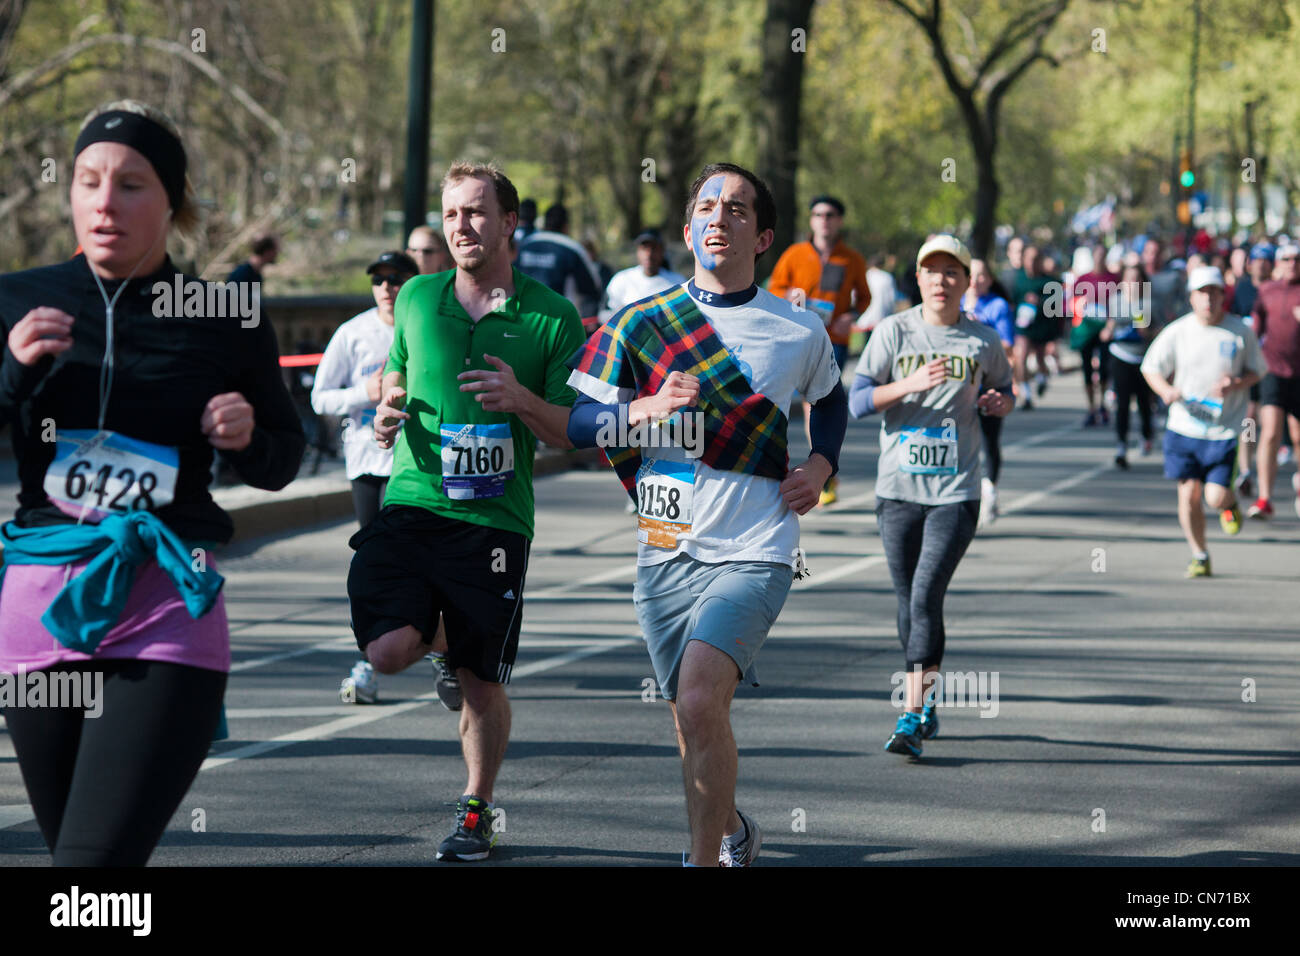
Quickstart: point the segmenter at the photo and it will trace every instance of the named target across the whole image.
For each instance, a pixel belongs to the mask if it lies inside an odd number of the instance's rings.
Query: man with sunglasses
[[[376,305],[342,324],[331,338],[316,373],[310,401],[316,414],[342,417],[344,454],[347,477],[351,483],[355,514],[362,529],[367,526],[379,512],[392,468],[392,451],[378,447],[373,438],[373,424],[382,382],[382,371],[393,341],[394,307],[401,286],[420,271],[415,261],[401,251],[382,252],[367,268]],[[370,704],[378,700],[378,679],[372,665],[364,659],[356,663],[340,687],[340,698],[346,703]]]
[[[454,264],[443,236],[429,226],[418,226],[410,232],[405,253],[419,265],[419,274],[432,274],[453,268]]]
[[[348,543],[356,551],[348,577],[352,628],[367,661],[380,673],[398,673],[429,653],[441,620],[447,643],[446,664],[457,677],[463,702],[459,727],[468,780],[457,807],[455,829],[437,848],[437,860],[472,861],[486,859],[495,840],[493,790],[509,739],[511,713],[506,691],[518,646],[523,588],[534,525],[532,468],[537,439],[559,448],[572,447],[565,433],[575,393],[569,388],[567,360],[585,340],[577,311],[566,299],[511,266],[508,242],[517,223],[519,202],[515,187],[497,166],[457,162],[442,181],[443,230],[457,268],[407,281],[396,301],[394,333],[376,412],[374,439],[381,448],[394,448],[393,468],[381,512]]]

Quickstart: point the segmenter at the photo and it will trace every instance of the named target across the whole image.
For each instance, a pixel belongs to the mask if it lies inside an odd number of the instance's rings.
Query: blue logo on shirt
[[[750,386],[753,387],[753,368],[739,356],[744,346],[739,345],[733,350],[727,349],[729,355],[737,364]]]

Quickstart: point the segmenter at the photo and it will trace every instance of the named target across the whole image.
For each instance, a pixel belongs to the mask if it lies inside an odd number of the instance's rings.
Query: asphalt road
[[[977,536],[955,577],[947,603],[948,653],[942,670],[984,676],[985,705],[944,707],[940,735],[915,762],[882,751],[896,717],[890,676],[901,668],[893,596],[872,513],[877,423],[851,423],[839,506],[803,519],[803,542],[814,575],[796,585],[758,661],[762,687],[739,689],[732,713],[741,756],[738,803],[765,831],[759,865],[1008,864],[1106,865],[1296,864],[1300,854],[1294,810],[1300,783],[1300,654],[1300,523],[1283,495],[1273,524],[1249,524],[1238,538],[1226,539],[1210,516],[1213,579],[1184,580],[1188,554],[1176,521],[1174,490],[1161,476],[1159,452],[1118,473],[1110,430],[1080,429],[1078,376],[1060,380],[1037,411],[1014,414],[1006,424],[1001,520]],[[452,804],[465,782],[454,717],[439,706],[425,665],[383,680],[378,706],[343,706],[336,689],[357,656],[350,632],[345,587],[352,524],[336,523],[278,539],[247,542],[221,557],[236,665],[226,698],[233,739],[217,744],[152,860],[154,865],[427,865],[452,823]],[[677,864],[687,839],[680,772],[667,705],[642,699],[651,671],[631,607],[635,532],[612,473],[574,472],[541,479],[521,648],[512,686],[515,728],[496,794],[506,823],[490,865]],[[49,858],[30,814],[9,738],[0,732],[0,864],[41,865]]]

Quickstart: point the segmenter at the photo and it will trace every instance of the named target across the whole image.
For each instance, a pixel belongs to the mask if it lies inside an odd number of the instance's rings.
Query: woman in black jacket
[[[256,289],[216,287],[180,274],[166,253],[169,232],[194,228],[197,209],[179,134],[165,115],[141,104],[123,100],[92,112],[77,137],[70,200],[80,255],[61,264],[0,276],[0,322],[6,345],[0,370],[0,424],[11,424],[21,486],[16,519],[0,529],[6,553],[0,596],[0,671],[48,691],[40,707],[30,695],[1,698],[31,804],[56,865],[144,865],[196,774],[217,728],[230,659],[228,626],[211,548],[229,541],[234,526],[207,490],[216,449],[253,486],[277,491],[294,478],[305,446],[301,426],[281,379],[275,333],[258,315]]]

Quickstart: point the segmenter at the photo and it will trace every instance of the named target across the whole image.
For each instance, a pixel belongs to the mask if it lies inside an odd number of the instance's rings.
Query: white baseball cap
[[[1203,266],[1193,270],[1189,277],[1187,287],[1189,292],[1198,290],[1208,286],[1217,286],[1221,288],[1225,288],[1224,278],[1220,269],[1212,266]]]
[[[944,253],[954,256],[969,272],[971,264],[971,256],[969,250],[960,240],[953,236],[945,234],[939,234],[929,239],[921,248],[917,255],[916,264],[918,270],[926,258],[931,255],[939,253]]]

